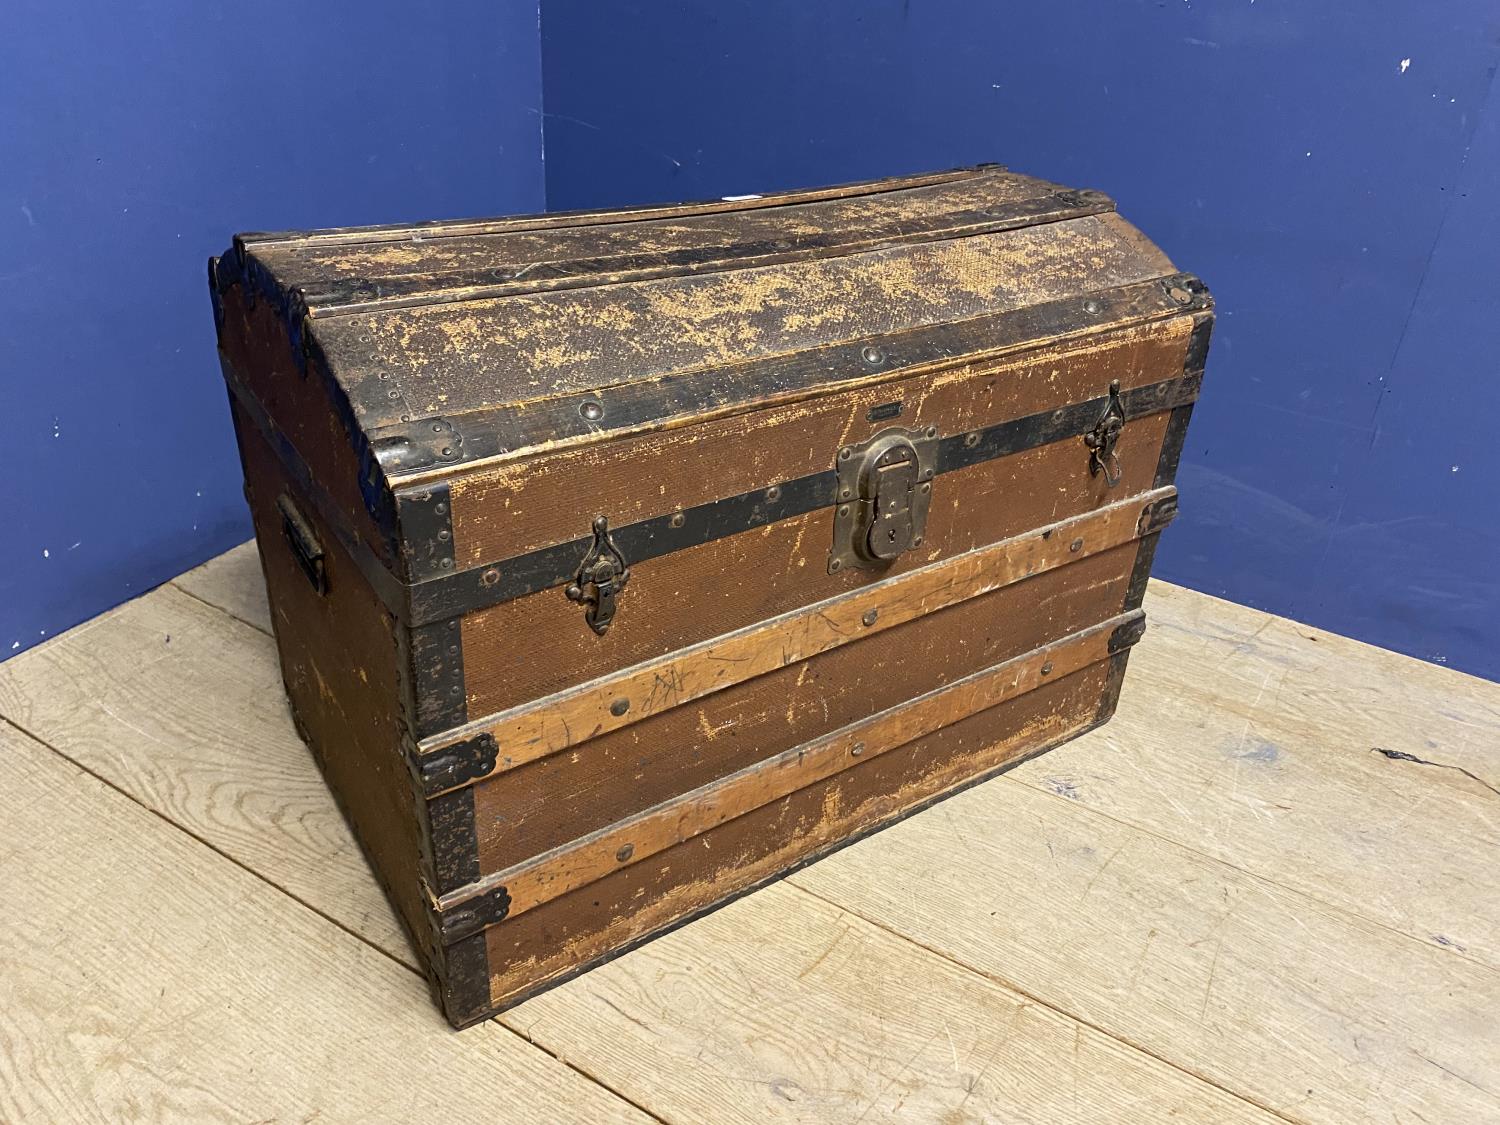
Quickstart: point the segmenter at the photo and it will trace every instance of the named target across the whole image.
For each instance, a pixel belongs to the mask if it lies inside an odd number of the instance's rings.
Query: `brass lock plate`
[[[876,569],[888,566],[896,557],[922,543],[929,508],[939,442],[936,428],[906,429],[894,427],[881,431],[865,442],[841,448],[836,459],[837,489],[833,545],[828,564],[829,574],[847,568]]]

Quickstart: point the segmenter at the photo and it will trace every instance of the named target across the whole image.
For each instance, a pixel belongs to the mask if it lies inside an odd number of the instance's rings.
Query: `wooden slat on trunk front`
[[[484,895],[498,889],[507,898],[509,918],[592,883],[625,866],[638,863],[843,771],[860,769],[882,755],[934,733],[966,717],[986,711],[1103,661],[1121,649],[1115,642],[1121,631],[1139,631],[1143,616],[1138,609],[986,669],[769,758],[534,859],[486,878],[472,890]],[[468,888],[442,900],[445,936],[464,936],[463,924],[449,925],[475,895]]]
[[[834,775],[731,821],[712,832],[609,875],[583,889],[485,931],[493,1003],[503,1004],[709,907],[967,780],[1088,728],[1101,718],[1099,706],[1111,683],[1110,666],[1104,662],[875,758],[862,768]]]
[[[1120,610],[1137,545],[1130,543],[1064,568],[932,613],[878,635],[786,666],[640,723],[591,738],[577,753],[558,753],[475,785],[472,795],[480,872],[487,874],[559,846],[752,763],[1083,628]]]

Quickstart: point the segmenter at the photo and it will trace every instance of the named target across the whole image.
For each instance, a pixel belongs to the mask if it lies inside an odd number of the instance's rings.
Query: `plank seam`
[[[207,600],[179,583],[180,575],[165,584],[208,608],[218,612],[263,635],[274,639],[274,633],[234,613],[228,609]]]

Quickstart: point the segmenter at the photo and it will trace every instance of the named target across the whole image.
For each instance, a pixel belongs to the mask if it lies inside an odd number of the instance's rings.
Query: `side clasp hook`
[[[1121,398],[1119,380],[1111,381],[1109,392],[1109,402],[1104,413],[1091,431],[1082,436],[1084,443],[1090,451],[1090,474],[1096,476],[1102,473],[1108,486],[1112,488],[1120,482],[1122,471],[1116,451],[1117,441],[1123,430],[1126,418]]]
[[[626,561],[611,537],[607,517],[600,515],[593,522],[593,543],[581,563],[573,581],[565,590],[567,598],[585,606],[585,621],[598,636],[608,632],[616,610],[616,600],[631,576]]]

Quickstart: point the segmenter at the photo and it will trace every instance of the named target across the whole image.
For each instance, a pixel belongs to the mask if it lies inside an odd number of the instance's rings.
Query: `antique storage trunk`
[[[683,206],[239,237],[209,269],[220,345],[289,697],[299,726],[430,969],[445,1012],[456,1026],[480,1019],[951,792],[1107,720],[1115,706],[1158,534],[1176,511],[1175,472],[1213,320],[1208,293],[1116,214],[1108,198],[983,166],[933,175]]]

